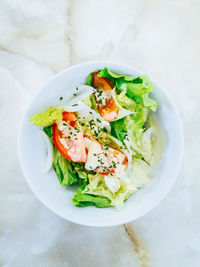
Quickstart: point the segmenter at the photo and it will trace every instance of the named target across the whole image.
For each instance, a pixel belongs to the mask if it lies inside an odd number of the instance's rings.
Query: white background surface
[[[199,163],[200,159],[199,144],[199,102],[200,20],[199,16],[200,4],[198,0],[140,0],[76,0],[72,1],[62,0],[34,0],[0,0],[0,127],[0,150],[1,154],[0,167],[0,265],[5,267],[16,266],[76,266],[98,266],[112,266],[195,267],[200,265],[200,223],[199,206],[200,200]],[[170,95],[177,107],[183,123],[185,138],[185,152],[181,171],[174,187],[162,203],[149,214],[127,226],[118,227],[101,229],[78,226],[58,217],[44,207],[31,193],[20,170],[17,154],[17,132],[24,110],[32,95],[56,72],[72,64],[92,60],[102,60],[112,60],[132,65],[151,75]]]

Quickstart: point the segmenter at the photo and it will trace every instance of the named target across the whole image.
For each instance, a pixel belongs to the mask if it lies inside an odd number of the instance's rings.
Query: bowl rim
[[[25,118],[26,114],[28,111],[31,105],[35,100],[40,92],[54,80],[65,73],[78,67],[86,66],[91,65],[106,64],[114,65],[123,68],[128,68],[133,70],[139,73],[139,75],[144,75],[145,73],[139,69],[127,64],[125,64],[113,61],[100,60],[98,61],[88,61],[84,63],[74,64],[66,68],[54,75],[46,82],[39,88],[37,90],[30,98],[23,113],[19,127],[17,141],[17,146],[19,162],[23,175],[29,187],[37,199],[45,206],[55,214],[69,221],[80,225],[96,227],[108,227],[120,225],[124,224],[129,223],[142,217],[147,214],[162,202],[163,200],[168,194],[172,188],[177,178],[181,165],[183,157],[184,145],[184,140],[183,129],[180,117],[176,107],[174,103],[169,95],[163,87],[162,87],[153,79],[151,75],[147,74],[152,82],[163,92],[170,103],[174,112],[176,116],[178,129],[179,129],[180,140],[180,144],[179,157],[177,160],[176,168],[174,174],[174,178],[163,195],[148,208],[148,210],[144,210],[137,218],[131,219],[122,219],[120,222],[112,223],[107,222],[106,224],[96,224],[81,222],[79,220],[75,220],[68,218],[62,214],[54,210],[45,203],[41,198],[35,191],[30,184],[25,174],[24,165],[22,159],[20,145],[20,139],[23,129],[23,125]]]

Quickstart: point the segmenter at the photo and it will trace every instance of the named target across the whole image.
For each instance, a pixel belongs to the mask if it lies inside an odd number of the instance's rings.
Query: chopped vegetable
[[[94,72],[93,75],[93,80],[92,85],[99,89],[104,90],[104,91],[107,90],[112,90],[114,86],[112,84],[107,78],[103,78],[98,76],[98,72]]]
[[[78,176],[76,172],[74,170],[70,162],[66,158],[62,156],[58,150],[54,147],[54,155],[53,162],[54,168],[57,174],[60,184],[64,186],[68,185],[75,184],[78,182]]]
[[[102,208],[109,207],[111,202],[107,197],[100,196],[89,194],[84,193],[82,187],[80,187],[75,191],[75,195],[72,201],[73,201],[74,204],[79,207],[85,207],[93,205],[97,207],[98,208]]]
[[[54,144],[60,153],[67,159],[71,161],[80,162],[85,162],[86,160],[86,155],[84,143],[83,138],[83,133],[79,123],[78,124],[77,118],[73,113],[65,112],[63,112],[63,116],[62,120],[56,122],[53,126],[53,140]]]
[[[60,107],[56,107],[50,106],[46,111],[42,113],[38,113],[32,116],[31,120],[29,121],[37,126],[41,127],[45,127],[53,124],[56,120],[61,119],[62,119],[62,109]]]
[[[119,111],[119,109],[117,105],[116,104],[111,92],[113,88],[113,86],[107,78],[98,77],[97,72],[94,72],[93,75],[93,86],[94,86],[98,89],[95,95],[96,99],[97,107],[100,114],[105,120],[109,122],[114,120],[116,118]]]

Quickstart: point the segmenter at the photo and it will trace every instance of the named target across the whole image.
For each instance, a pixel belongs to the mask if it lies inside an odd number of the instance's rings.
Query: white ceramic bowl
[[[27,110],[23,119],[20,130],[18,144],[19,156],[21,167],[27,182],[34,193],[42,203],[58,215],[68,220],[79,224],[91,226],[114,226],[132,221],[144,215],[156,206],[168,193],[175,181],[181,163],[183,143],[182,130],[179,118],[173,104],[165,92],[154,83],[154,89],[152,96],[158,101],[158,109],[155,115],[160,126],[164,137],[164,150],[162,158],[154,171],[154,175],[150,183],[146,187],[129,197],[123,210],[118,210],[114,208],[107,208],[99,209],[95,207],[78,208],[73,205],[71,200],[74,194],[74,186],[65,188],[60,185],[54,169],[45,174],[44,168],[46,157],[46,147],[37,127],[29,122],[30,117],[34,114],[43,111],[51,105],[57,105],[60,97],[66,95],[71,89],[80,84],[84,84],[87,76],[91,72],[106,67],[110,68],[114,72],[132,75],[139,75],[144,74],[132,67],[116,63],[106,62],[91,62],[73,66],[63,71],[50,80],[34,97]]]

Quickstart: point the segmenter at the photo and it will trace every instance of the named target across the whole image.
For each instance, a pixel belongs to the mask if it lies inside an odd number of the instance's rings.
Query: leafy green
[[[103,177],[103,175],[97,173],[96,175],[89,175],[89,184],[85,187],[84,192],[85,193],[107,198],[109,201],[110,199],[110,206],[114,206],[119,209],[124,207],[124,202],[133,192],[133,187],[131,183],[128,183],[120,179],[120,187],[115,194],[110,191],[108,187],[107,187]],[[113,179],[117,179],[115,176]]]
[[[148,109],[144,108],[143,107],[142,109],[140,105],[136,105],[135,113],[125,117],[119,120],[111,122],[111,134],[117,138],[124,143],[125,143],[126,140],[130,142],[131,143],[137,144],[140,140],[144,131],[143,127],[148,113]]]
[[[102,208],[109,207],[111,202],[108,198],[85,193],[83,192],[85,187],[84,186],[80,186],[75,192],[74,199],[73,197],[72,201],[76,206],[81,207],[85,207],[93,205],[97,207],[98,208]]]
[[[157,108],[157,102],[151,98],[150,99],[149,94],[146,94],[142,96],[143,101],[143,105],[146,107],[148,107],[153,111],[155,112]]]
[[[126,81],[133,81],[137,79],[138,79],[138,77],[130,75],[118,74],[117,74],[113,72],[107,68],[105,68],[103,69],[98,72],[98,76],[101,77],[105,77],[109,79],[109,80],[114,78],[115,79],[123,78]]]
[[[127,87],[127,91],[126,93],[128,97],[133,98],[136,96],[140,96],[150,92],[153,90],[153,84],[149,81],[147,76],[142,76],[143,81],[142,85],[140,82],[140,84],[129,82],[127,82],[126,87]]]
[[[114,134],[114,136],[116,131],[117,133],[116,137],[119,139],[123,142],[122,137],[126,140],[128,137],[126,138],[126,133],[124,137],[124,134],[119,134],[122,132],[128,133],[129,131],[129,136],[131,131],[136,142],[138,142],[140,138],[144,131],[143,126],[146,120],[148,112],[148,110],[140,107],[141,106],[137,105],[135,113],[128,116],[119,121],[112,122],[111,125]],[[120,138],[117,137],[118,136],[122,138]]]
[[[149,94],[153,89],[153,85],[152,83],[147,76],[143,75],[145,76],[141,76],[141,79],[143,79],[143,83],[128,82],[123,79],[124,78],[117,80],[116,85],[117,91],[122,93],[121,94],[125,91],[126,95],[128,98],[133,100],[136,104],[140,104],[144,106],[148,106],[151,110],[156,111],[157,104],[154,100],[150,98]],[[148,102],[147,100],[148,98]]]
[[[111,123],[111,131],[112,135],[119,139],[122,142],[127,146],[127,144],[134,153],[135,157],[141,159],[148,161],[146,162],[150,162],[152,150],[151,152],[151,141],[145,131],[146,129],[143,127],[146,120],[146,117],[148,113],[148,110],[143,108],[141,112],[141,109],[138,113],[132,114],[128,116],[123,118],[123,119],[112,122]],[[140,107],[138,105],[135,110],[140,109]]]
[[[132,111],[135,111],[136,105],[135,101],[125,95],[126,94],[122,91],[121,93],[116,96],[117,100],[117,101],[120,105],[121,107],[122,105],[122,108]]]
[[[72,165],[70,161],[69,161],[60,154],[58,150],[54,147],[54,151],[53,162],[54,168],[57,174],[60,184],[63,186],[74,184],[77,184],[78,182],[78,176]]]
[[[98,71],[98,76],[107,78],[114,86],[116,86],[118,93],[123,93],[122,94],[121,99],[122,104],[121,102],[122,107],[132,110],[134,106],[134,101],[136,104],[140,104],[144,106],[149,108],[149,110],[156,111],[157,105],[156,101],[150,98],[149,94],[153,89],[153,85],[148,76],[146,75],[138,76],[127,75],[121,74],[117,74],[106,68],[103,69]],[[87,79],[87,83],[88,85],[92,85],[92,81],[93,73],[90,73],[90,74]],[[131,99],[133,102],[131,103],[130,104]],[[119,94],[119,99],[120,97],[121,94]]]
[[[32,119],[31,117],[30,122],[35,124],[37,126],[41,127],[45,127],[51,125],[58,119],[62,119],[62,112],[61,108],[57,107],[50,106],[46,111],[42,113],[38,113],[32,116]]]
[[[97,112],[98,112],[97,106],[94,94],[91,94],[90,97],[91,104],[91,108]]]
[[[86,80],[86,85],[92,86],[93,82],[93,72],[89,74]]]
[[[48,127],[44,127],[43,130],[47,135],[48,136],[50,140],[52,140],[52,136],[53,128],[52,126],[46,126]]]
[[[87,180],[88,176],[88,174],[95,174],[93,173],[95,172],[91,171],[85,169],[85,164],[83,163],[75,162],[71,162],[72,165],[77,174],[78,174],[79,178]]]
[[[134,76],[119,74],[117,74],[113,72],[107,68],[104,68],[98,72],[98,76],[101,77],[105,77],[109,79],[116,87],[119,93],[125,91],[126,96],[130,99],[131,99],[138,104],[142,104],[143,106],[148,107],[153,111],[156,111],[157,105],[156,101],[150,98],[149,94],[153,89],[153,85],[148,76],[147,75],[143,75],[138,77]]]
[[[111,135],[115,136],[118,139],[122,142],[124,142],[125,137],[127,134],[128,130],[126,126],[126,119],[125,117],[119,120],[114,121],[110,123],[111,125]]]

